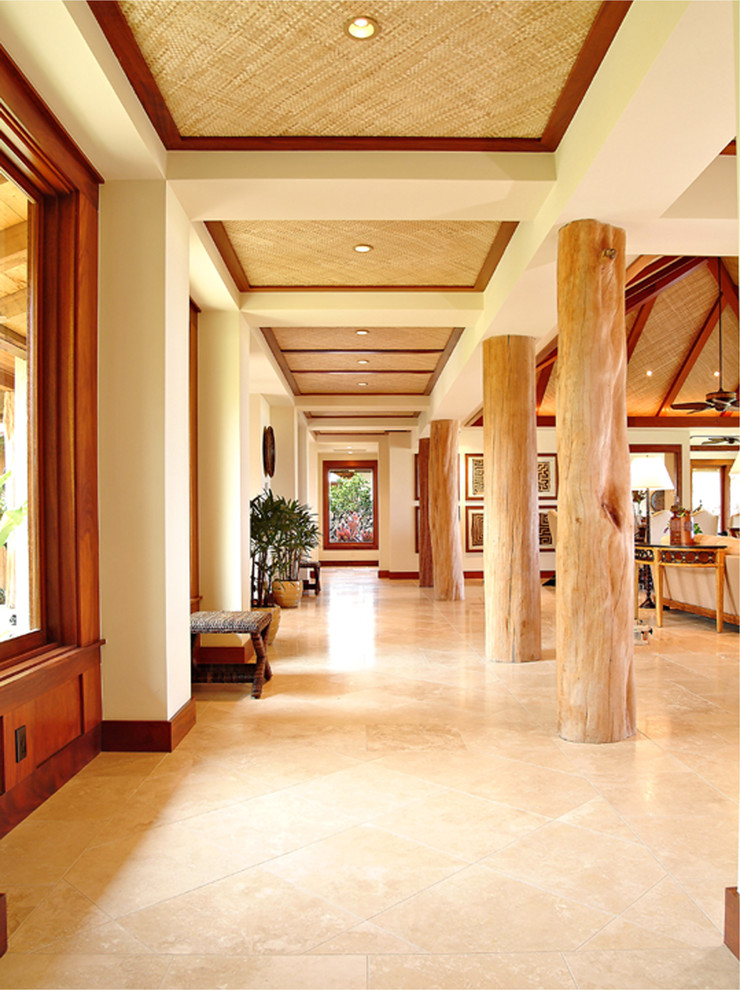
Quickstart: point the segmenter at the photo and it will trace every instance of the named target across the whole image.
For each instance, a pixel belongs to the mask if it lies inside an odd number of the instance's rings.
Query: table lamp
[[[651,492],[665,490],[674,490],[675,486],[668,472],[663,459],[660,455],[641,455],[634,457],[631,461],[631,490],[636,491],[646,490],[647,499],[646,520],[646,544],[652,543],[650,527]],[[640,607],[647,608],[655,608],[651,595],[650,569],[648,565],[646,583],[646,599]]]

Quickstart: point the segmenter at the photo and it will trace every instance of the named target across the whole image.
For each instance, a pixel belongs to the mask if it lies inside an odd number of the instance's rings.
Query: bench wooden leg
[[[254,647],[256,655],[256,663],[253,684],[252,697],[256,699],[261,697],[262,690],[265,680],[269,681],[273,674],[267,657],[266,642],[268,627],[263,633],[255,632],[251,633],[251,637]]]

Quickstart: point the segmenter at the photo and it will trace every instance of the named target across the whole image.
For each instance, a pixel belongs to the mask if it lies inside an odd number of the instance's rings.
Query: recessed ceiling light
[[[718,377],[720,376],[720,372],[718,371],[716,371],[713,373],[714,377]]]
[[[356,331],[357,335],[366,335],[370,332],[369,331],[365,329],[359,329]]]
[[[345,25],[345,32],[354,39],[359,40],[367,40],[379,33],[380,27],[377,21],[372,18],[365,16],[358,16],[348,21]]]
[[[357,363],[361,365],[366,365],[370,362],[366,359],[358,359]]]
[[[359,244],[354,246],[354,251],[358,253],[368,253],[373,249],[371,245],[365,244]]]
[[[649,377],[653,375],[653,374],[652,370],[648,370],[646,373],[647,376]]]
[[[361,381],[362,382],[358,382],[358,386],[361,387],[366,387],[368,383],[367,382]]]

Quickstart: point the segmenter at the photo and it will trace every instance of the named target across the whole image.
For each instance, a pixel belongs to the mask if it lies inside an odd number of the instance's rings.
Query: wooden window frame
[[[99,610],[97,453],[97,314],[98,186],[103,182],[4,51],[0,48],[0,167],[36,205],[29,212],[29,313],[34,324],[29,335],[34,398],[34,430],[38,467],[38,584],[40,629],[0,643],[0,679],[44,661],[61,647],[86,647],[100,643]]]
[[[322,468],[323,488],[323,549],[329,551],[338,551],[377,550],[379,546],[378,489],[378,460],[332,460],[323,462]],[[374,538],[373,542],[340,543],[330,542],[329,537],[329,471],[342,469],[371,470],[373,479],[373,506]]]

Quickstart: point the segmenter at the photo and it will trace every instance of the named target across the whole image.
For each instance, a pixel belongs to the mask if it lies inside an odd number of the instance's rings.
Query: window
[[[31,453],[35,449],[34,376],[31,364],[33,330],[29,316],[29,228],[33,207],[25,193],[7,176],[0,172],[0,642],[25,634],[39,627],[38,565],[36,532],[38,519],[35,475]]]
[[[323,527],[324,549],[378,549],[377,501],[377,461],[326,461],[323,466]]]
[[[97,284],[98,176],[4,52],[0,48],[0,477],[5,477],[0,492],[0,599],[0,671],[4,677],[20,663],[24,670],[43,662],[52,650],[89,648],[84,663],[99,661],[99,623],[97,493]]]

